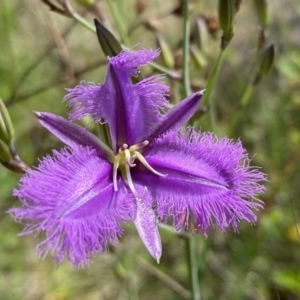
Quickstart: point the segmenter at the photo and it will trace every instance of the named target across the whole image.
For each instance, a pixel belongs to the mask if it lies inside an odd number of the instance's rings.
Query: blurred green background
[[[253,1],[243,1],[235,19],[235,34],[227,49],[212,96],[214,123],[209,112],[194,119],[194,125],[203,131],[214,129],[219,137],[227,135],[235,139],[240,138],[253,159],[251,164],[259,166],[268,176],[267,191],[261,198],[265,203],[265,209],[258,213],[258,222],[254,226],[241,222],[239,234],[230,230],[224,235],[217,229],[213,229],[208,239],[197,235],[197,243],[200,285],[203,299],[278,299],[287,300],[300,299],[300,239],[296,229],[300,230],[300,5],[298,0],[268,1],[269,22],[265,29],[265,45],[274,43],[276,52],[274,65],[270,73],[256,86],[247,106],[239,110],[239,102],[248,83],[253,79],[250,75],[257,56],[257,41],[261,29]],[[72,19],[49,11],[48,7],[39,0],[0,0],[0,96],[7,105],[16,131],[15,144],[20,157],[30,166],[37,166],[39,158],[53,149],[62,147],[56,138],[40,127],[31,111],[47,111],[67,116],[67,105],[61,101],[65,93],[64,88],[76,85],[80,80],[102,82],[105,74],[105,59],[95,35]],[[149,256],[132,225],[124,225],[126,232],[119,245],[100,257],[96,256],[88,269],[74,270],[66,260],[58,269],[50,256],[41,261],[35,254],[35,241],[33,236],[17,237],[22,228],[6,212],[10,207],[19,205],[17,200],[10,195],[20,176],[0,166],[0,299],[52,300],[79,299],[190,299],[188,276],[184,239],[162,229],[163,255],[159,265]],[[157,38],[167,44],[173,56],[165,60],[159,58],[157,62],[181,74],[182,62],[182,10],[180,1],[138,0],[115,0],[123,28],[132,46],[144,48],[163,46],[157,42]],[[195,91],[205,88],[209,74],[220,52],[220,33],[217,15],[217,1],[190,1],[191,45],[192,51],[190,61],[192,87]],[[119,24],[106,1],[80,1],[70,0],[76,11],[92,23],[95,17],[99,19],[119,37]],[[170,101],[175,102],[183,98],[182,81],[167,77],[166,81],[171,87]],[[153,73],[151,67],[144,67],[142,76]],[[232,130],[232,123],[237,117],[236,125]],[[202,34],[199,40],[199,27]]]

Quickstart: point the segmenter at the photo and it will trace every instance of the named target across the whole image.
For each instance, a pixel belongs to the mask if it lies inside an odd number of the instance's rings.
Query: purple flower
[[[70,115],[72,121],[91,115],[100,124],[106,123],[109,127],[110,147],[87,130],[58,116],[48,113],[36,113],[41,124],[66,144],[68,148],[53,152],[53,157],[48,156],[43,159],[36,170],[29,170],[21,180],[19,189],[14,191],[14,195],[20,198],[23,206],[9,210],[17,220],[25,220],[26,224],[23,234],[34,233],[38,236],[44,233],[44,240],[37,245],[37,253],[43,257],[51,250],[59,264],[66,255],[74,266],[83,266],[88,263],[92,254],[102,253],[107,249],[108,243],[116,244],[122,232],[119,223],[123,221],[133,221],[144,244],[152,256],[159,261],[161,254],[161,242],[157,226],[157,220],[165,223],[171,219],[177,230],[193,229],[206,235],[211,225],[215,224],[223,231],[230,226],[236,231],[239,220],[245,220],[251,223],[257,221],[253,210],[263,207],[260,201],[252,202],[256,195],[264,192],[264,186],[258,182],[266,180],[265,175],[255,168],[249,166],[250,161],[240,142],[235,143],[227,138],[217,139],[215,135],[210,133],[195,133],[191,127],[185,134],[181,129],[196,110],[201,100],[202,92],[193,94],[165,113],[167,102],[168,87],[160,81],[160,76],[151,77],[132,85],[131,78],[139,73],[137,67],[154,59],[159,53],[150,49],[133,52],[123,52],[119,55],[108,60],[108,71],[104,85],[84,84],[69,90],[66,99],[72,108]]]

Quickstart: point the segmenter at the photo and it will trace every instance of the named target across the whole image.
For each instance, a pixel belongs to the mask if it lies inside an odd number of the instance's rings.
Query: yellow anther
[[[159,172],[152,168],[143,156],[138,150],[144,147],[150,143],[146,140],[144,142],[130,146],[129,149],[127,144],[123,144],[119,149],[118,153],[115,157],[113,168],[113,180],[114,190],[116,191],[118,190],[117,181],[117,172],[119,168],[124,179],[127,183],[130,189],[135,196],[139,196],[134,186],[130,172],[130,168],[136,166],[135,159],[137,159],[149,170],[153,173],[158,176],[165,177],[166,175]]]
[[[149,144],[149,141],[145,140],[144,142],[130,146],[129,149],[130,152],[134,152],[144,147]]]

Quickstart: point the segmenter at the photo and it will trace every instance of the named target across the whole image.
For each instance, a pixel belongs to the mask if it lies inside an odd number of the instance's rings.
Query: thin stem
[[[221,50],[221,51],[213,67],[212,72],[211,72],[206,86],[206,90],[202,101],[202,105],[205,106],[209,103],[209,100],[214,87],[219,73],[221,64],[224,56],[224,50]]]
[[[254,86],[252,82],[250,80],[247,85],[241,98],[240,103],[238,109],[235,113],[233,117],[228,131],[228,135],[231,136],[234,134],[234,131],[238,122],[239,119],[242,114],[241,111],[247,105],[252,94],[254,90]]]
[[[196,300],[201,300],[201,295],[199,282],[198,273],[197,252],[195,237],[196,236],[190,236],[190,237],[186,239],[186,250],[189,267],[190,280],[193,298],[191,299]]]
[[[146,260],[139,256],[137,256],[136,259],[139,265],[141,265],[143,268],[156,277],[168,286],[179,294],[184,299],[191,299],[191,295],[189,291],[184,288],[181,284],[174,280],[174,279],[157,268],[156,268],[146,261]]]
[[[125,27],[122,21],[122,17],[119,12],[116,2],[116,1],[111,0],[107,0],[109,7],[116,23],[116,25],[118,29],[118,31],[124,43],[129,46],[131,43],[128,35],[126,32]]]
[[[249,82],[247,85],[246,89],[244,91],[243,95],[242,95],[240,103],[241,103],[241,107],[245,107],[248,103],[251,96],[254,90],[254,86],[252,82]]]
[[[166,224],[160,223],[158,225],[160,229],[164,231],[173,235],[175,235],[183,237],[189,237],[190,235],[190,233],[186,232],[181,232],[177,231],[174,227]]]
[[[185,97],[188,97],[191,93],[191,88],[189,72],[189,42],[190,28],[190,24],[188,16],[188,0],[184,0],[183,3],[183,81],[184,91]]]
[[[162,73],[166,74],[169,78],[177,80],[180,80],[181,78],[180,74],[175,70],[168,69],[161,65],[157,63],[153,62],[149,62],[148,64],[154,69],[159,72]]]
[[[96,33],[96,29],[95,26],[90,23],[84,18],[76,12],[72,14],[72,16],[75,20],[86,28],[94,33]]]

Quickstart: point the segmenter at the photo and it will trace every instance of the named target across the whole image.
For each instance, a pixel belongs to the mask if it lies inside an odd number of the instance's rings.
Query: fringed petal
[[[138,67],[139,67],[153,60],[160,55],[160,51],[156,50],[148,49],[143,49],[141,50],[135,51],[123,50],[120,54],[109,59],[109,63],[115,67],[117,69],[128,72],[129,77],[130,76],[137,76],[139,72]]]
[[[230,226],[235,230],[240,219],[252,223],[256,221],[256,216],[252,210],[262,208],[262,202],[251,202],[256,199],[256,195],[262,193],[265,188],[259,183],[266,180],[265,175],[255,168],[249,166],[250,161],[240,142],[234,143],[227,138],[218,139],[211,133],[198,134],[191,130],[188,134],[177,134],[172,132],[156,140],[143,154],[148,163],[157,171],[168,175],[164,177],[159,177],[149,171],[140,164],[131,172],[134,182],[147,187],[156,203],[157,214],[162,221],[166,222],[169,216],[173,218],[174,226],[181,231],[189,227],[196,231],[200,231],[206,234],[210,226],[215,224],[223,230]]]
[[[93,115],[97,114],[98,118],[101,119],[102,117],[102,111],[99,111],[99,105],[100,97],[101,85],[97,85],[91,82],[82,81],[77,87],[71,88],[66,89],[68,92],[64,98],[64,101],[67,101],[69,106],[73,108],[69,114],[70,120],[79,120],[89,115]]]
[[[24,221],[26,226],[22,234],[34,233],[36,237],[45,236],[44,240],[37,245],[37,253],[44,258],[50,250],[54,255],[54,259],[60,264],[66,255],[74,267],[82,267],[89,263],[92,254],[103,253],[107,248],[109,243],[116,245],[118,241],[118,237],[123,233],[117,221],[129,219],[131,199],[120,189],[119,193],[115,192],[110,178],[111,174],[111,164],[101,159],[96,155],[96,151],[85,147],[81,147],[71,151],[64,149],[59,152],[53,151],[54,157],[47,156],[41,162],[37,170],[29,170],[25,176],[21,179],[19,189],[14,191],[14,195],[20,198],[23,206],[19,208],[12,208],[9,212],[19,221]],[[122,187],[121,179],[118,185]]]
[[[115,154],[124,143],[131,145],[141,142],[150,134],[160,121],[160,109],[166,105],[167,101],[165,98],[169,88],[158,80],[159,77],[153,77],[137,84],[133,85],[131,81],[131,76],[137,75],[137,67],[146,63],[152,60],[159,55],[159,52],[154,50],[141,50],[136,52],[124,51],[117,56],[108,59],[108,69],[105,82],[102,86],[88,85],[81,85],[69,90],[68,94],[65,98],[73,108],[70,114],[70,119],[79,119],[89,114],[93,116],[95,121],[100,123],[107,122],[110,129],[113,150]]]

